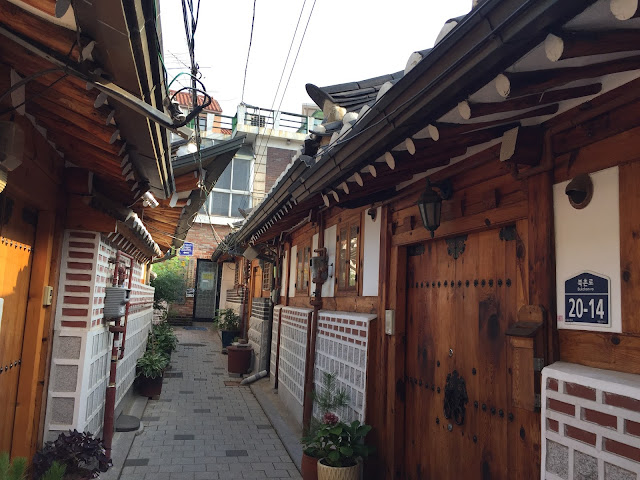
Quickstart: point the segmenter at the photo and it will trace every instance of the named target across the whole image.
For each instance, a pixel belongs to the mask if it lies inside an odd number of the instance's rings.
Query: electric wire
[[[0,112],[0,116],[13,112],[27,103],[34,100],[39,97],[45,94],[48,89],[49,89],[69,75],[65,73],[57,79],[52,82],[44,87],[42,91],[32,95],[17,105]]]
[[[243,84],[241,98],[241,104],[244,104],[244,97],[246,82],[248,67],[249,59],[252,43],[255,19],[256,4],[256,0],[254,0],[253,5],[252,21],[251,26],[250,36],[248,49],[245,67]]]

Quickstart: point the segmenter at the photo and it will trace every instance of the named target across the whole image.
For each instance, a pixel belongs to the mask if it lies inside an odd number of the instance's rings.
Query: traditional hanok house
[[[227,242],[226,249],[247,254],[277,252],[277,303],[274,307],[270,372],[280,396],[305,423],[312,413],[310,389],[321,388],[320,372],[337,372],[340,385],[350,390],[351,406],[339,415],[361,419],[374,426],[367,440],[378,452],[366,462],[367,478],[425,479],[517,479],[638,478],[640,467],[640,352],[638,319],[640,136],[640,6],[637,1],[611,0],[558,2],[547,0],[485,0],[464,17],[449,23],[434,48],[412,54],[403,72],[364,81],[307,90],[325,114],[325,124],[313,134],[272,191]],[[249,296],[263,296],[260,287]]]
[[[115,418],[134,379],[136,359],[143,353],[152,314],[153,289],[147,285],[147,266],[152,259],[181,244],[190,219],[202,204],[197,186],[180,190],[177,199],[168,130],[187,136],[191,132],[171,117],[159,52],[161,36],[154,2],[73,2],[46,0],[14,1],[0,0],[0,261],[0,452],[8,451],[14,456],[30,457],[43,441],[69,429],[88,430],[109,440]],[[105,292],[118,279],[132,290],[125,319],[108,326],[105,316],[110,301]],[[236,151],[218,151],[223,170]],[[215,178],[200,176],[209,188]],[[212,168],[204,161],[202,168],[208,172]]]

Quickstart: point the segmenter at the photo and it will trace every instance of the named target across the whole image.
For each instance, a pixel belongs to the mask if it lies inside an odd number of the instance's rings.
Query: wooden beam
[[[29,5],[41,11],[46,13],[51,16],[56,16],[56,0],[23,0],[25,4]]]
[[[464,124],[440,124],[439,127],[441,134],[442,142],[446,139],[455,141],[460,135],[501,125],[514,123],[524,119],[552,115],[558,112],[559,104],[552,104],[503,118],[489,121]]]
[[[602,89],[602,83],[595,83],[590,85],[548,91],[510,99],[501,102],[477,103],[466,101],[461,102],[458,106],[458,110],[463,119],[468,120],[474,118],[500,113],[522,110],[576,98],[594,95],[598,94]]]
[[[111,125],[106,125],[105,119],[92,119],[77,113],[46,98],[42,97],[27,97],[27,102],[26,111],[38,117],[43,116],[53,120],[57,118],[62,118],[74,125],[75,129],[84,130],[97,140],[107,144],[112,145],[115,141],[111,142],[119,133],[118,129]]]
[[[182,192],[191,191],[197,188],[198,184],[198,177],[194,176],[194,172],[189,172],[185,174],[175,178],[175,182],[176,192]]]
[[[620,219],[620,259],[621,273],[622,331],[627,333],[640,334],[640,298],[637,294],[640,288],[640,239],[638,233],[640,229],[640,190],[638,186],[640,179],[640,162],[633,162],[619,166],[619,197]]]
[[[546,37],[544,44],[547,58],[553,62],[573,58],[604,54],[608,54],[620,52],[627,52],[637,50],[640,43],[640,31],[636,29],[627,29],[625,30],[617,30],[586,32],[577,32],[571,31],[559,32],[558,35],[550,34]]]
[[[78,195],[91,195],[93,191],[93,172],[80,168],[66,168],[64,180],[65,192]]]
[[[487,149],[477,153],[457,163],[439,171],[429,175],[429,179],[433,182],[438,182],[483,165],[490,162],[499,160],[501,145],[497,144]]]
[[[564,329],[558,332],[560,349],[560,360],[597,368],[640,375],[640,364],[637,360],[640,356],[640,336],[620,334],[580,331]]]
[[[634,18],[640,17],[640,0],[610,0],[610,10],[618,20],[628,20]]]
[[[36,42],[47,47],[60,54],[65,56],[69,55],[72,60],[77,62],[80,59],[81,47],[77,45],[75,32],[66,28],[56,25],[28,12],[6,0],[0,0],[0,24],[4,25],[13,31],[27,37]]]
[[[533,127],[516,127],[504,133],[501,144],[500,157],[500,161],[507,161],[516,164],[521,164],[533,166],[540,164],[542,150],[543,132],[539,126]]]
[[[497,91],[504,98],[520,96],[540,92],[567,84],[574,81],[599,77],[610,74],[633,70],[640,69],[640,55],[635,55],[630,57],[599,63],[582,66],[514,73],[506,72],[498,76],[495,81]]]

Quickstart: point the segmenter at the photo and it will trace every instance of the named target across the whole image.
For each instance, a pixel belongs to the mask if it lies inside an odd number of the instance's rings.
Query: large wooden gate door
[[[508,415],[507,380],[507,326],[515,322],[517,296],[515,287],[516,267],[516,242],[501,240],[497,229],[452,239],[433,241],[409,248],[407,256],[407,306],[405,382],[405,478],[412,480],[470,480],[507,479],[508,451],[507,441]]]
[[[32,252],[35,236],[36,212],[25,207],[18,201],[4,195],[0,195],[0,298],[3,304],[0,319],[0,391],[0,452],[11,450],[17,394],[23,342],[31,267]]]

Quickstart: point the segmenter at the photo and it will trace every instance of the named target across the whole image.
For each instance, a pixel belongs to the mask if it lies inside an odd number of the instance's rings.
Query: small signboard
[[[189,242],[184,242],[183,246],[180,248],[179,252],[179,256],[192,256],[194,247],[193,243]]]
[[[565,281],[565,322],[571,322],[591,324],[596,324],[602,326],[610,326],[610,279],[604,276],[588,272],[583,272]]]
[[[189,298],[193,298],[195,295],[195,289],[193,288],[190,288],[186,289],[186,297]]]

